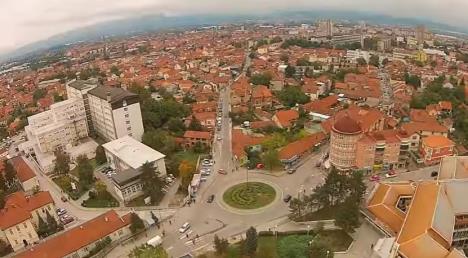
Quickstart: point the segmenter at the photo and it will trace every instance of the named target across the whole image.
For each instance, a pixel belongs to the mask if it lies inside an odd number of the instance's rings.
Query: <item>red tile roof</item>
[[[190,138],[207,139],[211,139],[211,134],[210,132],[200,131],[186,131],[184,134],[184,138]]]
[[[31,168],[24,160],[22,156],[18,156],[11,159],[12,164],[15,169],[18,178],[21,182],[25,182],[30,179],[35,177],[36,176],[32,169]]]
[[[402,125],[402,129],[403,129],[410,135],[421,132],[421,131],[438,132],[444,133],[449,132],[447,128],[435,122],[411,122]]]
[[[130,224],[130,213],[121,217],[113,210],[111,210],[91,220],[73,228],[63,233],[40,244],[30,248],[26,251],[21,253],[16,256],[18,258],[28,258],[32,257],[37,258],[61,258],[103,238],[116,231]]]
[[[265,137],[254,137],[243,133],[242,129],[233,129],[232,132],[232,150],[233,154],[237,156],[237,158],[240,158],[245,155],[244,148],[248,146],[260,144],[265,140]]]
[[[279,122],[282,127],[290,127],[292,122],[293,122],[299,118],[299,114],[296,110],[290,109],[292,110],[282,110],[278,111],[275,115]]]
[[[24,192],[16,192],[6,197],[5,206],[0,212],[0,228],[4,230],[10,227],[18,224],[22,222],[31,217],[31,213],[32,211],[50,203],[54,202],[49,192],[40,192],[34,195],[30,196],[26,196]]]
[[[331,109],[334,105],[338,104],[338,96],[336,95],[332,95],[322,99],[307,103],[303,105],[304,110],[311,112],[315,112],[323,114],[331,114]]]
[[[298,156],[301,155],[312,148],[318,143],[325,139],[326,137],[325,133],[320,132],[309,136],[304,137],[304,138],[294,142],[290,143],[280,150],[279,154],[279,158],[282,160],[288,160],[294,157],[294,156]]]

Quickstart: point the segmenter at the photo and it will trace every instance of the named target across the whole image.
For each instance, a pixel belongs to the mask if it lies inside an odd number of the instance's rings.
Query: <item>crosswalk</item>
[[[190,234],[194,231],[190,230],[180,236],[179,239],[181,240],[188,237],[187,236],[191,237],[190,236]]]
[[[185,242],[184,245],[188,247],[193,247],[198,246],[205,245],[209,244],[206,237],[200,237],[197,239],[191,239]]]

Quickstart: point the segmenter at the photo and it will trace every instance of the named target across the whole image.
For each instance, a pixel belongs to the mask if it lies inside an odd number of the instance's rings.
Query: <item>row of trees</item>
[[[38,222],[38,228],[37,232],[40,237],[44,238],[57,232],[63,229],[63,226],[58,224],[54,217],[50,214],[48,210],[46,210],[46,220],[45,220],[40,216],[38,216],[39,221]]]

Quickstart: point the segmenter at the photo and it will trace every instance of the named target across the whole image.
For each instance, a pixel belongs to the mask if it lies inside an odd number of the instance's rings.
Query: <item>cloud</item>
[[[0,4],[0,24],[6,24],[2,30],[3,34],[0,40],[0,49],[15,48],[28,43],[49,37],[55,34],[73,29],[106,21],[150,14],[167,14],[174,15],[220,13],[230,14],[243,13],[251,14],[282,10],[307,10],[328,9],[342,11],[357,11],[378,13],[400,17],[424,18],[461,27],[468,26],[468,17],[464,13],[468,8],[468,1],[462,0],[357,0],[350,1],[336,0],[238,0],[234,1],[216,0],[116,0],[112,1],[106,0],[2,0]]]

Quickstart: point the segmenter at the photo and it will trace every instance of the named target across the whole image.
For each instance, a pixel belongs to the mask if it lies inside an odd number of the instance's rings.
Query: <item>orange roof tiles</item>
[[[206,139],[211,139],[211,134],[210,132],[200,131],[186,131],[184,134],[184,138],[189,138]]]
[[[95,218],[69,230],[36,246],[32,247],[16,256],[18,258],[27,258],[31,257],[40,258],[61,258],[103,238],[112,233],[130,224],[130,213],[121,217],[113,210],[111,210]]]
[[[275,115],[278,120],[281,126],[286,127],[288,127],[292,125],[291,123],[298,119],[299,118],[299,114],[296,110],[290,109],[292,110],[281,110],[277,112],[276,113]]]
[[[237,158],[239,158],[243,157],[245,155],[244,148],[248,146],[260,144],[265,140],[265,137],[254,137],[243,133],[242,129],[233,129],[232,132],[232,150],[235,156],[236,154]]]
[[[25,182],[30,179],[36,176],[32,169],[31,168],[24,160],[22,156],[18,156],[11,159],[12,164],[15,169],[18,178],[21,182]]]
[[[451,140],[444,136],[435,135],[431,135],[422,139],[422,143],[424,147],[425,146],[432,148],[440,148],[444,147],[455,146],[455,143]]]
[[[281,149],[279,153],[279,158],[283,160],[288,160],[294,157],[295,156],[299,156],[303,154],[325,139],[326,135],[325,134],[320,132],[315,134],[304,137],[304,138],[294,142],[290,143]]]

